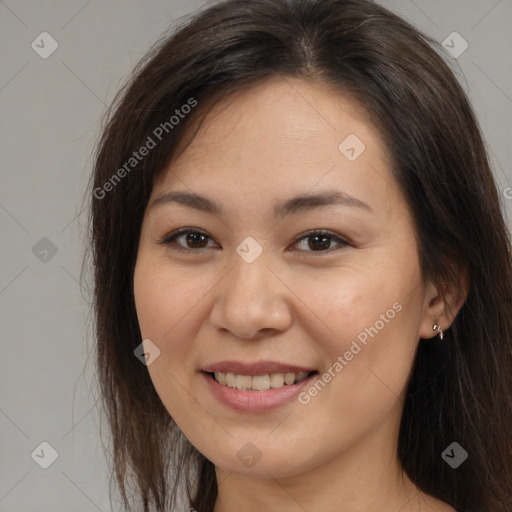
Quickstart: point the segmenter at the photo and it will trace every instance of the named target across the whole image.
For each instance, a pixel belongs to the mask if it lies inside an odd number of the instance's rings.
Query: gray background
[[[162,33],[173,26],[176,19],[205,5],[201,0],[127,1],[73,0],[69,1],[9,0],[0,3],[0,34],[3,52],[0,74],[1,145],[0,220],[2,243],[0,274],[0,321],[2,336],[2,356],[0,360],[0,512],[111,511],[107,494],[108,474],[103,452],[95,403],[98,393],[91,391],[92,355],[87,356],[91,345],[87,299],[82,297],[79,284],[86,220],[85,212],[79,215],[92,161],[91,157],[104,109],[136,62]],[[455,30],[468,42],[469,48],[456,59],[447,55],[475,108],[487,143],[510,226],[512,217],[511,125],[512,111],[511,34],[512,0],[381,0],[381,4],[398,13],[441,42]],[[30,45],[45,30],[58,42],[58,50],[43,60]],[[58,458],[44,470],[31,458],[49,461],[50,450],[38,447],[44,440],[58,452]]]

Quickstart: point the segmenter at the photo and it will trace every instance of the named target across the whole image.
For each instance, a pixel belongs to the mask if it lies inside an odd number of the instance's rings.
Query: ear
[[[459,267],[456,272],[452,273],[452,280],[447,283],[435,283],[428,281],[426,286],[423,310],[423,317],[420,328],[419,335],[420,338],[427,339],[436,337],[439,334],[433,330],[433,325],[438,324],[444,332],[451,326],[468,296],[470,284],[469,275],[466,268]]]

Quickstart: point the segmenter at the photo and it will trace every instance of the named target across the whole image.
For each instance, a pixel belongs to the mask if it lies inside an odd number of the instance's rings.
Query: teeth
[[[230,373],[226,373],[225,376],[225,383],[228,387],[235,388],[236,386],[236,377],[235,375]]]
[[[286,385],[290,385],[294,383],[295,378],[295,374],[293,373],[286,373],[284,377],[284,381]]]
[[[284,374],[282,373],[278,373],[274,374],[270,374],[270,386],[271,388],[275,388],[282,387],[284,384]]]
[[[252,377],[248,376],[240,375],[236,375],[236,388],[240,390],[247,390],[251,388],[252,384]]]
[[[272,388],[279,388],[285,385],[291,385],[299,382],[303,380],[309,375],[308,372],[292,373],[277,373],[254,376],[241,375],[229,373],[215,372],[214,377],[216,381],[231,388],[235,388],[241,390],[252,390],[261,391],[268,390]]]

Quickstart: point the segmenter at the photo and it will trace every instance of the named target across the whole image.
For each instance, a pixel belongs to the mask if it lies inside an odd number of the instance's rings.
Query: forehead
[[[235,191],[249,201],[264,198],[275,199],[305,192],[336,186],[366,202],[387,202],[391,187],[399,194],[390,169],[388,153],[379,133],[360,104],[353,99],[324,84],[310,83],[290,78],[274,77],[246,88],[218,102],[207,114],[199,130],[185,150],[172,163],[169,170],[161,174],[155,182],[153,196],[164,189],[190,187],[197,193],[216,196],[220,201],[229,201],[229,194]]]

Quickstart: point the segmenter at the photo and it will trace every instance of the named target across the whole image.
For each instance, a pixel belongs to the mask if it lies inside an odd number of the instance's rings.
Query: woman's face
[[[145,348],[151,355],[148,371],[162,402],[190,442],[220,469],[246,475],[284,477],[339,463],[364,449],[366,454],[394,454],[405,389],[419,337],[433,337],[429,286],[422,284],[415,234],[410,213],[395,183],[381,138],[357,104],[329,88],[290,79],[272,78],[218,104],[190,145],[155,182],[143,222],[134,279],[136,307]],[[187,229],[170,241],[171,233],[181,228]]]

